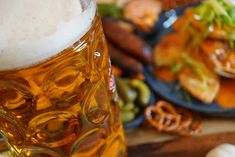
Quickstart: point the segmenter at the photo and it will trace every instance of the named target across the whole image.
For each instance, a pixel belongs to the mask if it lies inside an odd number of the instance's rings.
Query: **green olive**
[[[136,100],[137,96],[138,95],[136,91],[129,87],[129,86],[126,81],[119,78],[116,78],[117,86],[117,90],[119,95],[123,100],[125,102],[134,102]]]
[[[122,108],[124,107],[124,102],[119,96],[118,101],[119,107]]]
[[[135,105],[131,102],[129,102],[125,104],[122,109],[124,111],[133,111],[135,109]]]
[[[127,123],[133,120],[134,120],[135,116],[135,113],[133,112],[122,112],[120,117],[122,122],[125,123]]]
[[[139,95],[138,96],[137,100],[139,104],[143,106],[147,106],[149,104],[151,96],[151,93],[149,88],[143,81],[135,79],[128,81],[128,83],[132,88],[137,90]]]

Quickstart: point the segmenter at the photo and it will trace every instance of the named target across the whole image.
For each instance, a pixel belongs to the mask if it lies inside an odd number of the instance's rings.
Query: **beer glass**
[[[112,74],[106,43],[103,33],[100,19],[97,14],[95,0],[0,0],[0,132],[8,148],[8,152],[0,156],[23,157],[121,157],[125,156],[125,141],[121,123],[119,121],[119,109],[117,105],[117,99],[114,78]]]

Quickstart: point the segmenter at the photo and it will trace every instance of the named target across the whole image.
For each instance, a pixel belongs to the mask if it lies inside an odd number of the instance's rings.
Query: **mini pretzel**
[[[160,101],[157,106],[156,109],[161,116],[162,114],[162,118],[160,118],[160,124],[161,124],[163,128],[162,129],[166,131],[170,131],[175,130],[178,126],[180,122],[180,118],[179,116],[171,104],[168,103],[163,101]]]
[[[194,115],[195,119],[194,117],[194,120],[191,125],[191,132],[192,134],[196,134],[200,132],[202,129],[202,120],[200,116],[198,115]]]
[[[177,131],[176,134],[180,136],[190,136],[200,133],[200,132],[202,129],[202,125],[201,120],[196,120],[192,122],[188,128],[182,129]]]
[[[171,131],[176,130],[180,122],[180,118],[176,111],[175,110],[171,105],[167,103],[162,101],[161,103],[160,101],[158,106],[148,107],[145,112],[147,120],[151,123],[150,124],[157,128],[158,128],[159,131]]]
[[[154,127],[160,131],[164,132],[171,133],[181,136],[191,136],[198,133],[202,130],[201,120],[200,117],[192,116],[192,114],[186,110],[181,108],[175,109],[170,103],[163,101],[159,101],[155,106],[151,106],[146,109],[145,115],[148,122]]]
[[[192,121],[193,121],[192,116],[187,110],[179,108],[180,109],[177,109],[178,114],[180,114],[181,118],[181,124],[180,124],[178,129],[183,129],[187,128],[191,125]]]

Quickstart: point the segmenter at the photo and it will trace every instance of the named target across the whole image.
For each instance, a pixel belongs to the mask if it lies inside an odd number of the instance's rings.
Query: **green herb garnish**
[[[195,14],[198,20],[202,21],[204,24],[211,25],[216,25],[221,28],[222,27],[225,25],[232,27],[234,27],[235,25],[235,5],[233,0],[205,0],[202,4],[197,7],[196,10]]]
[[[116,19],[117,18],[121,17],[123,15],[123,11],[121,7],[120,9],[119,5],[118,7],[117,4],[114,2],[110,3],[99,3],[98,6],[98,11],[101,16],[108,16]]]
[[[230,43],[231,48],[233,48],[234,37],[235,21],[235,1],[233,0],[205,0],[202,4],[197,7],[196,8],[194,14],[194,18],[201,23],[202,26],[207,26],[209,31],[214,30],[213,29],[215,26],[222,30],[226,31],[227,34],[231,36],[230,39],[231,40]],[[198,39],[200,40],[198,41],[203,40],[203,37],[202,37]],[[206,33],[208,34],[209,33],[205,32]],[[198,43],[195,44],[198,45]]]
[[[234,48],[235,42],[234,44],[234,40],[230,39],[229,42],[229,44],[230,48]]]
[[[206,88],[207,86],[207,82],[209,78],[208,78],[206,70],[205,72],[205,68],[204,64],[195,60],[189,56],[185,53],[182,53],[182,57],[181,55],[183,62],[184,60],[184,65],[189,67],[192,71],[195,74],[199,77],[202,82],[202,84],[201,88]]]
[[[175,74],[176,73],[180,72],[183,66],[183,64],[179,63],[174,63],[176,64],[172,64],[171,67],[171,72]]]

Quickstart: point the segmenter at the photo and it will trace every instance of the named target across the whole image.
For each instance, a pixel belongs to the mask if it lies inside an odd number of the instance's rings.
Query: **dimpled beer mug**
[[[100,19],[97,15],[95,0],[0,0],[0,128],[1,134],[8,148],[7,153],[3,153],[0,156],[21,157],[124,157],[126,149],[122,126],[119,121],[119,109],[117,105],[117,99],[114,78],[112,74],[109,57]]]

